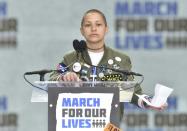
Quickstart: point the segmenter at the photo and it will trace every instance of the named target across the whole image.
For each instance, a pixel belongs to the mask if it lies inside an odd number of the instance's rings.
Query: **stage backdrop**
[[[154,95],[154,87],[156,82],[165,85],[174,89],[173,96],[168,100],[170,105],[167,111],[163,112],[145,111],[139,110],[129,105],[126,106],[126,113],[122,127],[125,131],[142,131],[146,130],[151,131],[164,131],[171,129],[178,131],[179,129],[186,130],[187,122],[186,88],[187,60],[187,17],[186,0],[96,0],[92,1],[84,0],[54,0],[39,0],[35,1],[31,0],[0,0],[0,91],[0,130],[29,131],[37,130],[38,131],[47,131],[47,103],[30,103],[32,87],[25,82],[23,78],[23,73],[27,71],[31,71],[43,69],[55,69],[57,64],[61,61],[64,54],[69,50],[73,50],[72,43],[73,39],[83,39],[80,33],[80,22],[83,14],[87,9],[96,8],[104,12],[110,28],[106,38],[106,44],[122,51],[130,56],[133,66],[133,71],[144,74],[145,79],[142,85],[144,92],[150,95]],[[39,80],[39,76],[28,76],[31,81]]]

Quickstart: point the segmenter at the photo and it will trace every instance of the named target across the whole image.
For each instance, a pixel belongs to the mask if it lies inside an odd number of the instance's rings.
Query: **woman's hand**
[[[147,106],[147,108],[155,110],[161,111],[165,110],[168,106],[168,105],[169,104],[165,103],[159,107],[149,106]]]
[[[63,76],[61,79],[64,81],[80,81],[80,80],[76,73],[72,72],[68,72],[64,75]]]
[[[148,109],[153,109],[154,110],[161,111],[165,110],[168,106],[167,102],[162,105],[159,107],[152,106],[147,104],[145,102],[144,103],[142,99],[143,105],[144,107]],[[149,95],[144,95],[144,98],[150,102],[152,101],[152,97],[148,96]]]

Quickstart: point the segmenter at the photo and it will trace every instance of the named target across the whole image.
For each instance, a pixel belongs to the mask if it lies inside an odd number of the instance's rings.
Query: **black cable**
[[[40,87],[35,85],[29,81],[26,77],[26,76],[25,72],[23,75],[24,80],[32,86],[41,90],[48,92],[48,90],[46,90]]]

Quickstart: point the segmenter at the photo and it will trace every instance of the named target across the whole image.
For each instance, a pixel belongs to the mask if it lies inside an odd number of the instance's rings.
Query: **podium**
[[[118,127],[120,126],[120,102],[130,102],[134,91],[134,87],[138,84],[133,81],[105,82],[68,82],[46,81],[38,81],[34,84],[39,88],[33,88],[31,102],[48,102],[48,131],[74,131],[78,130],[85,131],[89,130],[90,131],[103,131],[105,126],[110,123]]]

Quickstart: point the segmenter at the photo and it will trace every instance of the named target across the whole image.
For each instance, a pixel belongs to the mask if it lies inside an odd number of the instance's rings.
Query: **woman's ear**
[[[84,36],[84,33],[82,27],[80,27],[80,31],[83,36]]]
[[[105,33],[108,33],[109,31],[109,27],[107,25]]]

